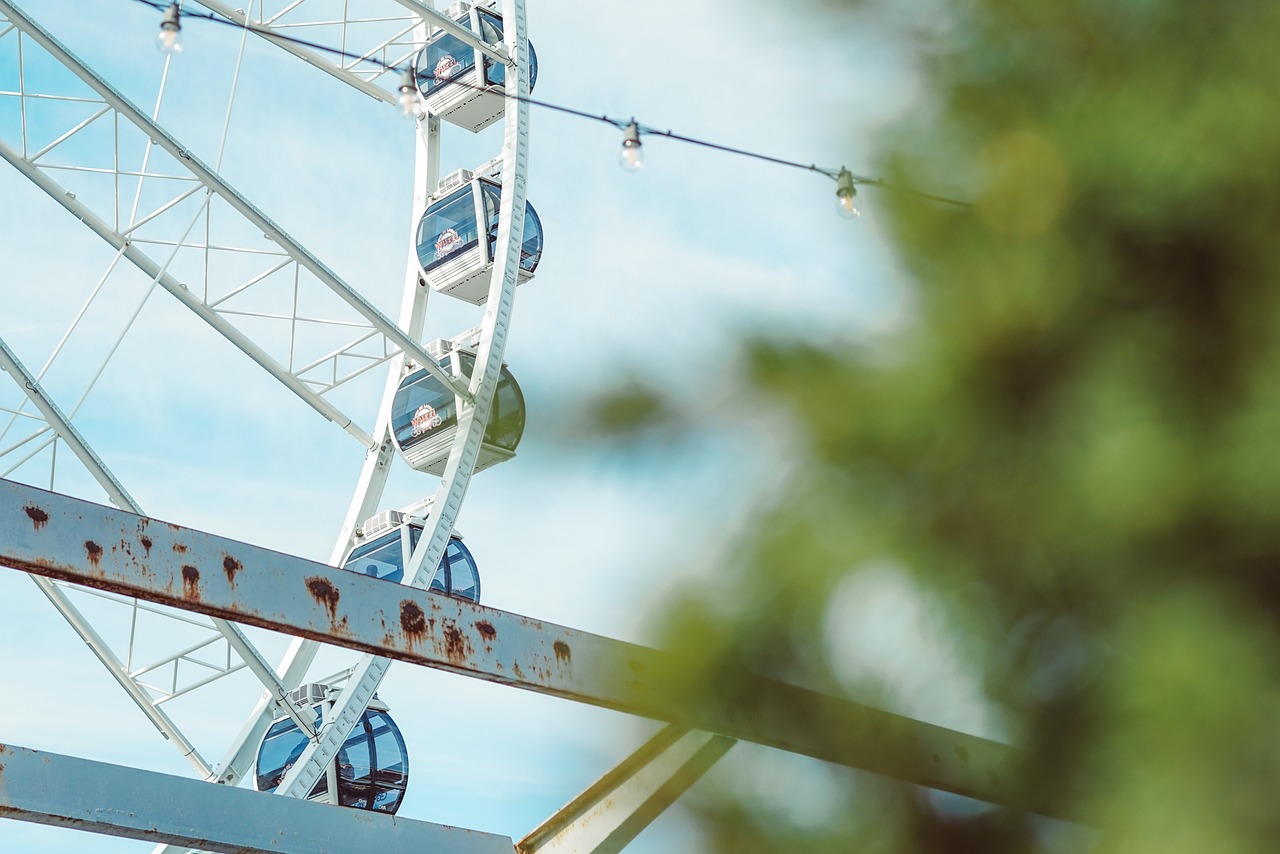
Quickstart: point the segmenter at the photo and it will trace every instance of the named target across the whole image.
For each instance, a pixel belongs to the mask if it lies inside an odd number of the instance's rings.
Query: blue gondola
[[[404,739],[382,703],[375,696],[336,756],[335,763],[339,805],[394,814],[400,807],[408,781],[408,760]],[[275,791],[304,750],[309,741],[290,717],[284,717],[275,721],[268,730],[259,748],[255,768],[256,789],[263,792]],[[323,685],[306,685],[291,694],[298,703],[311,705],[318,728],[327,704],[331,706],[336,695]],[[313,800],[329,800],[329,776],[321,775],[307,797]]]
[[[424,48],[417,55],[413,64],[414,76],[429,112],[451,123],[475,132],[487,127],[503,115],[505,108],[505,66],[441,29],[433,27]],[[456,3],[442,14],[481,36],[481,40],[490,45],[503,46],[503,18],[484,3],[473,7],[466,3]],[[537,82],[537,57],[531,43],[529,47],[530,91]]]
[[[406,461],[417,470],[442,476],[457,430],[460,401],[453,390],[421,368],[403,379],[392,403],[391,424],[393,441]],[[526,412],[523,394],[507,367],[503,365],[483,439],[474,470],[479,471],[513,457],[523,432]],[[439,364],[455,377],[470,377],[475,369],[475,357],[470,351],[454,350],[440,357]]]
[[[433,289],[476,305],[482,304],[488,299],[490,278],[498,235],[501,195],[501,186],[494,179],[475,175],[464,168],[446,176],[420,220],[416,232],[416,249],[423,277]],[[542,254],[543,244],[542,226],[534,208],[526,201],[523,234],[517,284],[532,277]]]
[[[399,583],[403,581],[405,568],[422,535],[423,525],[405,521],[403,516],[395,511],[386,511],[363,525],[361,539],[342,564],[344,569]],[[452,535],[428,589],[477,603],[480,597],[480,581],[476,562],[458,534]]]

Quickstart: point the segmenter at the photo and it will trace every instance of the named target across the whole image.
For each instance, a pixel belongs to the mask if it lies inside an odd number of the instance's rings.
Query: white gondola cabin
[[[422,368],[407,375],[402,381],[392,403],[391,424],[393,441],[406,461],[416,470],[442,476],[458,427],[458,415],[461,401],[451,389]],[[523,432],[526,413],[523,393],[504,363],[493,399],[491,412],[474,469],[477,472],[513,457]],[[439,364],[454,377],[470,377],[475,369],[475,355],[467,350],[451,350],[438,357]]]
[[[399,583],[403,582],[406,568],[423,532],[422,524],[410,521],[398,511],[388,510],[365,522],[361,527],[358,542],[342,565],[343,569]],[[480,580],[476,562],[459,535],[453,533],[427,589],[477,603],[480,597]]]
[[[375,695],[337,754],[330,772],[322,775],[308,794],[308,799],[332,802],[329,792],[330,776],[336,779],[339,805],[394,814],[400,807],[408,781],[408,759],[404,739],[385,706]],[[308,739],[292,718],[285,716],[273,722],[260,745],[255,765],[255,782],[258,792],[272,792],[276,790],[308,744]],[[335,702],[337,694],[326,685],[312,684],[301,687],[289,695],[296,703],[310,707],[318,729],[326,709]]]
[[[498,120],[505,112],[505,65],[439,28],[433,27],[423,48],[412,63],[415,80],[430,114],[476,133]],[[442,14],[477,34],[488,45],[502,46],[504,36],[502,16],[484,4],[474,6],[457,2]],[[530,92],[537,79],[537,59],[531,43],[529,49]]]
[[[416,231],[416,249],[424,280],[436,291],[479,306],[487,301],[499,226],[502,186],[495,180],[461,169],[446,176],[421,218]],[[526,201],[517,284],[532,278],[542,253],[543,235],[541,223],[533,207]]]

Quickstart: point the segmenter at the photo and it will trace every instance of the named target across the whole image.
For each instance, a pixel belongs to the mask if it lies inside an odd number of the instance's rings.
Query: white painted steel
[[[194,293],[171,275],[132,242],[120,235],[70,193],[24,159],[4,142],[0,140],[0,157],[7,161],[70,212],[87,227],[117,249],[120,253],[244,353],[269,372],[287,388],[327,419],[333,421],[367,447],[375,443],[353,420],[279,363],[249,337],[208,306]]]
[[[7,0],[0,0],[0,12],[28,37],[88,86],[111,110],[137,128],[168,154],[210,193],[214,194],[276,245],[290,259],[348,305],[362,321],[386,338],[389,345],[421,361],[426,369],[465,398],[471,397],[468,389],[436,366],[420,345],[216,173],[37,24]],[[129,242],[125,255],[155,278],[159,267],[153,262],[145,267],[138,259],[147,257],[138,248],[139,240],[129,241],[102,218],[84,216],[92,213],[22,153],[7,147],[3,156],[117,249]],[[245,349],[253,342],[243,335],[231,340],[308,403],[360,439],[369,448],[374,442],[360,430],[351,431],[352,419],[326,411],[313,398],[300,392],[307,381],[270,359],[261,348]],[[191,308],[204,307],[196,313],[209,323],[213,309],[175,280],[171,292]],[[228,335],[229,323],[213,325],[222,335]]]
[[[394,0],[410,14],[396,15],[371,15],[368,4],[345,4],[336,17],[330,3],[304,1],[285,4],[272,14],[259,5],[257,13],[238,9],[220,0],[193,0],[198,4],[232,21],[247,22],[258,30],[257,34],[284,50],[367,95],[391,104],[398,104],[398,81],[394,73],[382,66],[401,67],[409,62],[423,42],[411,33],[425,19],[494,59],[510,66],[511,61],[503,45],[488,45],[473,32],[418,0]],[[322,26],[337,26],[341,34],[340,43],[358,58],[338,57],[286,41],[294,30],[302,32]],[[375,38],[361,38],[361,30],[380,25],[388,32]],[[392,82],[388,89],[381,85],[389,76]],[[378,62],[360,62],[363,57],[375,58]]]
[[[17,357],[0,337],[0,368],[10,374],[50,427],[73,451],[78,459],[95,478],[106,492],[111,501],[119,508],[139,512],[139,506],[91,448],[80,433],[57,405],[47,394],[37,379]]]
[[[213,771],[211,767],[172,719],[152,701],[151,695],[130,677],[124,664],[119,660],[106,642],[74,605],[56,583],[48,579],[32,576],[38,588],[44,593],[126,693],[166,739],[172,742],[184,759],[189,762],[199,775],[206,777]]]
[[[419,0],[396,0],[400,5],[421,15],[434,26],[444,30],[457,38],[465,44],[478,49],[493,59],[510,67],[515,67],[514,54],[507,45],[490,45],[479,38],[476,33],[461,25]]]
[[[488,300],[480,330],[475,372],[471,378],[472,405],[460,408],[456,438],[441,481],[434,496],[427,528],[404,571],[408,584],[426,589],[445,551],[476,463],[498,383],[519,274],[520,253],[523,236],[528,157],[528,112],[529,72],[526,22],[523,0],[503,0],[504,33],[508,52],[518,60],[513,72],[505,75],[508,98],[504,127],[502,181],[498,235]],[[293,797],[304,797],[336,754],[388,670],[390,661],[371,654],[363,657],[336,704],[326,713],[324,737],[308,745],[280,786],[280,792]]]
[[[246,22],[259,29],[256,34],[270,41],[275,45],[369,96],[396,105],[398,93],[376,85],[374,81],[387,72],[380,70],[362,72],[362,69],[375,69],[374,65],[354,63],[348,65],[329,56],[278,37],[286,34],[290,27],[277,16],[266,15],[262,5],[249,4],[251,8],[247,11],[216,0],[193,0],[198,4],[232,21]],[[400,21],[389,22],[397,28],[393,34],[370,45],[362,45],[361,55],[379,56],[393,50],[393,56],[402,56],[396,49],[399,40],[413,28],[413,19],[406,16]],[[364,23],[368,19],[353,19],[348,15],[343,21],[343,44],[347,43],[348,28],[355,24]],[[290,12],[305,4],[290,4]],[[255,16],[253,8],[260,10]],[[376,19],[384,23],[388,19]],[[294,26],[300,25],[291,19]],[[319,21],[306,21],[313,24]],[[386,64],[395,64],[394,60]]]
[[[513,844],[507,837],[354,809],[333,809],[325,805],[279,798],[250,791],[0,743],[0,815],[19,820],[146,841],[160,841],[187,848],[241,854],[365,854],[369,852],[421,852],[425,854],[511,854]]]
[[[118,657],[64,592],[47,579],[33,577],[37,585],[161,733],[172,742],[201,774],[209,774],[209,766],[170,718],[159,709],[160,704],[176,695],[176,659],[189,653],[187,649],[174,654],[174,689],[166,695],[143,682],[140,677],[159,665],[131,671]],[[137,513],[142,513],[140,505],[132,498],[57,405],[47,394],[37,379],[4,342],[0,339],[0,366],[17,382],[57,436],[70,447],[84,466],[119,508]],[[314,736],[314,724],[300,715],[288,701],[284,690],[272,669],[237,627],[228,621],[214,618],[211,624],[218,634],[201,642],[200,647],[222,638],[263,684],[275,707],[289,714],[307,734]],[[183,693],[240,669],[229,666],[197,684],[187,686]]]

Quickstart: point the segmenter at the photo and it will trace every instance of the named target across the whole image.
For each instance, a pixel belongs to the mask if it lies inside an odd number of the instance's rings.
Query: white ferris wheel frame
[[[410,247],[398,322],[393,322],[177,140],[9,0],[0,0],[0,38],[15,31],[29,40],[78,77],[93,94],[73,99],[98,104],[95,114],[35,152],[27,145],[25,117],[19,145],[0,144],[0,155],[117,251],[116,260],[128,260],[323,416],[337,424],[366,447],[365,461],[329,562],[337,566],[353,544],[358,524],[378,510],[394,457],[389,408],[408,366],[422,367],[453,390],[462,401],[455,439],[437,489],[408,510],[424,521],[430,534],[421,538],[405,574],[405,583],[426,589],[444,553],[476,463],[500,374],[519,272],[527,177],[529,68],[524,0],[502,0],[505,44],[491,46],[430,6],[413,0],[395,0],[410,13],[407,24],[382,43],[364,47],[363,57],[382,57],[386,65],[404,64],[423,46],[431,27],[439,27],[507,66],[498,233],[488,297],[480,325],[464,335],[477,350],[472,377],[456,379],[438,365],[421,343],[429,290],[421,280],[415,252]],[[213,618],[210,637],[139,667],[119,657],[57,582],[32,577],[138,706],[204,779],[235,785],[249,772],[260,740],[273,719],[287,713],[312,740],[277,792],[303,798],[332,761],[387,671],[391,660],[366,654],[350,671],[338,701],[318,729],[287,696],[303,682],[321,644],[296,638],[279,667],[272,669],[235,624]],[[281,249],[273,273],[287,266],[308,273],[354,310],[357,337],[351,344],[302,365],[282,364],[235,324],[235,314],[221,309],[227,299],[257,284],[257,278],[233,287],[228,295],[211,300],[177,279],[139,237],[139,229],[197,194],[220,199]],[[117,216],[105,216],[62,186],[41,159],[104,116],[133,126],[185,168],[187,187],[167,203],[122,225]],[[161,704],[246,667],[266,689],[255,710],[218,765],[207,762]],[[70,448],[117,506],[140,514],[141,509],[41,385],[39,378],[0,340],[0,364],[18,383],[43,422],[33,438],[47,433]],[[398,96],[376,83],[387,72],[358,62],[336,62],[273,35],[288,33],[284,13],[295,13],[307,0],[297,0],[272,16],[247,14],[214,0],[199,0],[212,11],[253,24],[259,35],[355,88],[394,105]],[[367,431],[323,395],[378,363],[390,366],[375,424]],[[421,216],[439,179],[440,119],[426,115],[416,123],[413,222]],[[194,684],[178,687],[178,665],[219,641],[227,646],[227,665]],[[116,151],[117,188],[121,177],[150,178],[146,161],[136,172],[122,168]],[[156,672],[172,668],[174,689],[166,691],[154,685]],[[381,340],[381,350],[371,357],[357,351],[372,338]],[[340,373],[343,358],[363,358],[354,371]],[[21,68],[18,97],[45,97],[29,92]],[[368,21],[347,16],[342,31]],[[161,612],[132,600],[133,608]],[[33,417],[19,408],[11,417]],[[184,233],[169,258],[187,241]]]

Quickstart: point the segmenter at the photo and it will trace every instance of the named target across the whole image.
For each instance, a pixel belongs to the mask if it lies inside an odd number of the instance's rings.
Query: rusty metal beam
[[[691,704],[686,686],[679,685],[680,663],[674,655],[346,571],[228,539],[0,479],[0,563],[21,570],[482,679],[755,742],[979,799],[1069,819],[1051,804],[1033,802],[1011,782],[1023,754],[1017,748],[765,678],[736,674],[700,694],[715,701]]]
[[[446,854],[511,854],[510,838],[357,809],[336,809],[332,806],[15,746],[0,744],[0,817],[141,840],[236,854],[311,854],[322,851],[328,854],[407,851]]]

